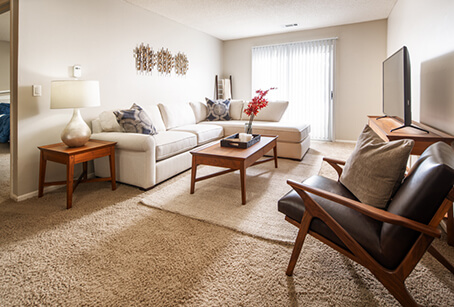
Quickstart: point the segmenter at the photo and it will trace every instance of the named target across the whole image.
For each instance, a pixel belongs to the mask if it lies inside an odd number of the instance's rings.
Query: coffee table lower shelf
[[[276,168],[278,167],[277,152],[277,136],[262,136],[261,140],[257,143],[250,147],[245,149],[221,147],[219,143],[199,149],[191,151],[192,156],[191,185],[190,193],[194,194],[196,182],[226,174],[234,171],[239,170],[240,174],[242,205],[246,204],[246,169],[248,167],[264,163],[273,160]],[[197,178],[196,175],[198,165],[207,165],[228,168],[225,170]],[[273,149],[273,157],[261,159],[263,156]]]

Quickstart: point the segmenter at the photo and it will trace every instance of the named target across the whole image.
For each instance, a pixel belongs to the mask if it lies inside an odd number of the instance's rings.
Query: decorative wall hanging
[[[189,62],[187,56],[183,53],[179,51],[174,58],[168,49],[161,48],[161,50],[155,53],[152,48],[147,44],[146,46],[142,43],[133,50],[134,54],[136,69],[138,72],[146,74],[151,74],[153,69],[155,69],[162,74],[166,74],[167,75],[171,74],[172,68],[175,68],[176,75],[186,75],[188,70]]]
[[[186,75],[186,74],[188,70],[188,61],[187,56],[183,53],[179,52],[175,57],[174,62],[175,69],[175,73],[178,75]]]
[[[157,68],[158,72],[165,74],[170,74],[172,69],[174,65],[174,60],[172,55],[168,49],[166,49],[162,48],[157,54]]]
[[[151,47],[147,44],[145,47],[143,43],[140,46],[134,49],[134,56],[136,59],[136,68],[139,72],[147,74],[151,74],[151,73],[154,68],[156,64],[156,54]]]

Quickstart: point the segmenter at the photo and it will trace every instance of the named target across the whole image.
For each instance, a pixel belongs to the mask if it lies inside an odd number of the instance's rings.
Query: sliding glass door
[[[333,140],[333,88],[335,39],[313,41],[290,43],[286,44],[254,47],[252,51],[252,92],[254,96],[257,89],[265,89],[276,86],[277,90],[269,92],[268,96],[269,100],[289,100],[289,106],[282,120],[307,123],[311,124],[311,138],[323,140]]]

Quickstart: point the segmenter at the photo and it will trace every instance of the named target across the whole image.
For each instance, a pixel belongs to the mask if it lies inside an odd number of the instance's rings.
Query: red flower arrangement
[[[256,92],[258,95],[253,98],[251,102],[249,102],[247,107],[244,111],[244,113],[248,115],[250,117],[249,121],[246,125],[246,133],[251,134],[252,134],[252,122],[255,116],[258,114],[259,110],[260,110],[268,105],[268,101],[264,98],[270,90],[277,89],[273,87],[267,90],[263,91],[259,89]]]

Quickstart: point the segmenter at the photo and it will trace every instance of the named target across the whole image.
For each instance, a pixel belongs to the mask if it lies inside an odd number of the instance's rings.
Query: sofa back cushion
[[[149,115],[154,126],[158,132],[162,131],[166,131],[166,127],[163,121],[160,110],[158,106],[159,105],[142,105],[143,108],[147,113]]]
[[[163,104],[158,104],[159,109],[164,123],[167,130],[177,127],[187,125],[194,124],[196,123],[196,119],[193,111],[189,104],[190,103],[180,103],[178,104],[165,105]]]
[[[196,123],[206,120],[207,116],[207,107],[204,103],[200,102],[191,102],[189,103],[194,113],[195,119],[196,119]]]
[[[266,107],[260,110],[258,114],[254,117],[254,122],[255,120],[262,121],[266,121],[279,122],[281,119],[288,106],[289,101],[270,101]],[[249,120],[249,116],[243,112],[241,119],[244,120]],[[244,111],[247,107],[249,102],[244,102],[243,105],[243,109]]]
[[[244,100],[231,100],[230,105],[230,116],[232,120],[241,120],[242,116]]]

